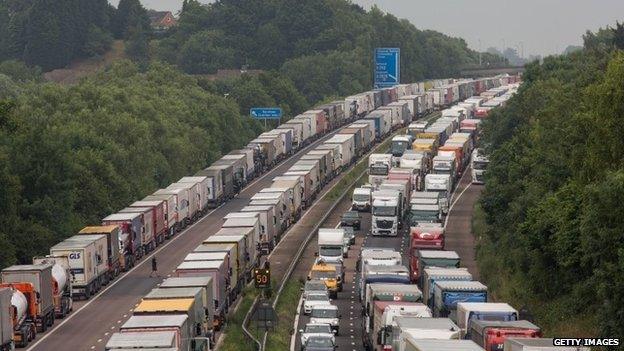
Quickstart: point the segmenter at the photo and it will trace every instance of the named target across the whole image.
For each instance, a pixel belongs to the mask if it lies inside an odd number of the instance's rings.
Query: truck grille
[[[388,229],[393,227],[393,222],[392,221],[384,220],[377,220],[376,223],[378,228]]]

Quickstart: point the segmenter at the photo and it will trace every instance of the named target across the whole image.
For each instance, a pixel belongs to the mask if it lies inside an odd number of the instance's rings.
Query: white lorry
[[[447,174],[429,174],[425,176],[425,192],[438,192],[440,195],[440,204],[442,208],[442,212],[445,214],[448,214],[450,203],[451,196],[452,186],[451,176]]]
[[[470,164],[471,169],[472,181],[473,184],[484,184],[484,174],[487,167],[489,163],[488,157],[483,153],[482,149],[477,148],[472,152]]]
[[[373,185],[373,188],[376,189],[383,180],[387,178],[389,172],[392,166],[392,160],[393,156],[390,154],[371,154],[369,157],[369,175],[368,182]]]
[[[400,193],[395,190],[384,190],[382,191],[374,191],[372,194],[373,200],[371,221],[372,235],[377,236],[398,236]]]
[[[318,231],[318,259],[328,263],[338,263],[343,261],[344,229],[324,228],[320,228]]]

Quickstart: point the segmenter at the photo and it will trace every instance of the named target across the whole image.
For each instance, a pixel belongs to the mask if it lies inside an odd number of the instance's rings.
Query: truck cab
[[[410,250],[419,249],[435,249],[444,250],[444,227],[439,223],[421,223],[416,226],[410,228]]]
[[[370,188],[355,188],[353,192],[352,201],[352,209],[359,211],[369,211],[371,207],[372,193]]]
[[[392,166],[392,154],[371,154],[369,157],[369,183],[373,185],[374,188],[377,188],[380,183],[387,177],[390,170]]]
[[[410,135],[399,135],[392,138],[390,149],[390,153],[392,154],[393,158],[393,163],[398,165],[398,161],[403,154],[406,150],[411,149],[411,144],[414,138]]]
[[[484,175],[487,167],[489,163],[489,159],[484,153],[482,149],[477,148],[472,152],[471,159],[471,166],[472,184],[484,184]]]
[[[398,236],[399,208],[399,199],[400,195],[398,191],[375,191],[373,194],[372,221],[372,235],[377,236]]]
[[[451,176],[447,174],[428,174],[425,178],[425,191],[430,192],[438,192],[440,197],[440,202],[442,209],[443,214],[448,214],[450,203],[451,194],[452,188],[452,183]]]
[[[344,229],[324,228],[320,228],[318,232],[318,258],[326,262],[343,262]]]
[[[456,160],[454,155],[438,155],[433,158],[432,174],[436,174],[447,175],[451,176],[452,182],[453,184],[458,177],[458,172]]]
[[[442,223],[442,215],[441,210],[438,204],[412,204],[410,209],[409,218],[410,227],[415,227],[423,223]]]

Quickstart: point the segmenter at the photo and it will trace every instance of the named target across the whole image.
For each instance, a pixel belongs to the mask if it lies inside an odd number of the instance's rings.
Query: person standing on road
[[[150,277],[153,277],[155,275],[156,277],[160,277],[159,276],[157,269],[157,261],[155,256],[153,256],[151,262],[152,269],[150,275]]]

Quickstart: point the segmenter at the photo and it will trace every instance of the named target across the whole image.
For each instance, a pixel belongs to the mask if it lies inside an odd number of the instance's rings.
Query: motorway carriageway
[[[44,334],[38,334],[36,338],[26,350],[30,351],[69,350],[83,351],[96,350],[104,350],[106,342],[132,314],[133,309],[138,305],[141,299],[166,278],[171,276],[176,267],[181,263],[186,254],[192,251],[209,236],[217,232],[221,227],[224,216],[231,212],[235,212],[247,205],[251,197],[262,189],[270,186],[273,178],[284,173],[290,167],[303,155],[336,133],[336,130],[320,138],[249,184],[239,195],[212,211],[182,232],[178,234],[148,255],[131,270],[121,275],[89,300],[75,302],[73,312],[63,319],[57,319],[54,326]],[[159,277],[149,277],[151,270],[151,257],[155,255],[157,259]]]
[[[357,293],[359,277],[355,267],[360,251],[362,247],[380,247],[391,248],[402,253],[404,266],[409,267],[408,257],[409,245],[408,236],[409,228],[404,228],[397,237],[380,237],[370,235],[371,229],[371,213],[360,212],[362,216],[361,229],[356,234],[356,244],[351,246],[349,257],[344,260],[345,272],[345,279],[343,291],[339,293],[333,304],[337,305],[342,316],[340,320],[339,333],[335,338],[340,351],[360,351],[364,349],[362,341],[362,308]],[[452,206],[446,219],[445,250],[456,251],[461,259],[461,267],[466,267],[477,281],[479,277],[475,260],[475,243],[471,226],[474,206],[484,186],[471,184],[470,169],[465,171],[453,195]],[[316,237],[310,241],[303,255],[292,279],[305,279],[315,259],[314,254],[317,250]],[[299,318],[295,318],[296,326],[289,327],[295,329],[291,341],[291,350],[300,351],[301,347],[299,330],[304,329],[310,317],[303,315],[302,301],[300,299],[298,313]],[[324,228],[335,227],[339,225],[341,214],[350,209],[351,203],[350,196],[346,196],[332,215],[323,225]]]

